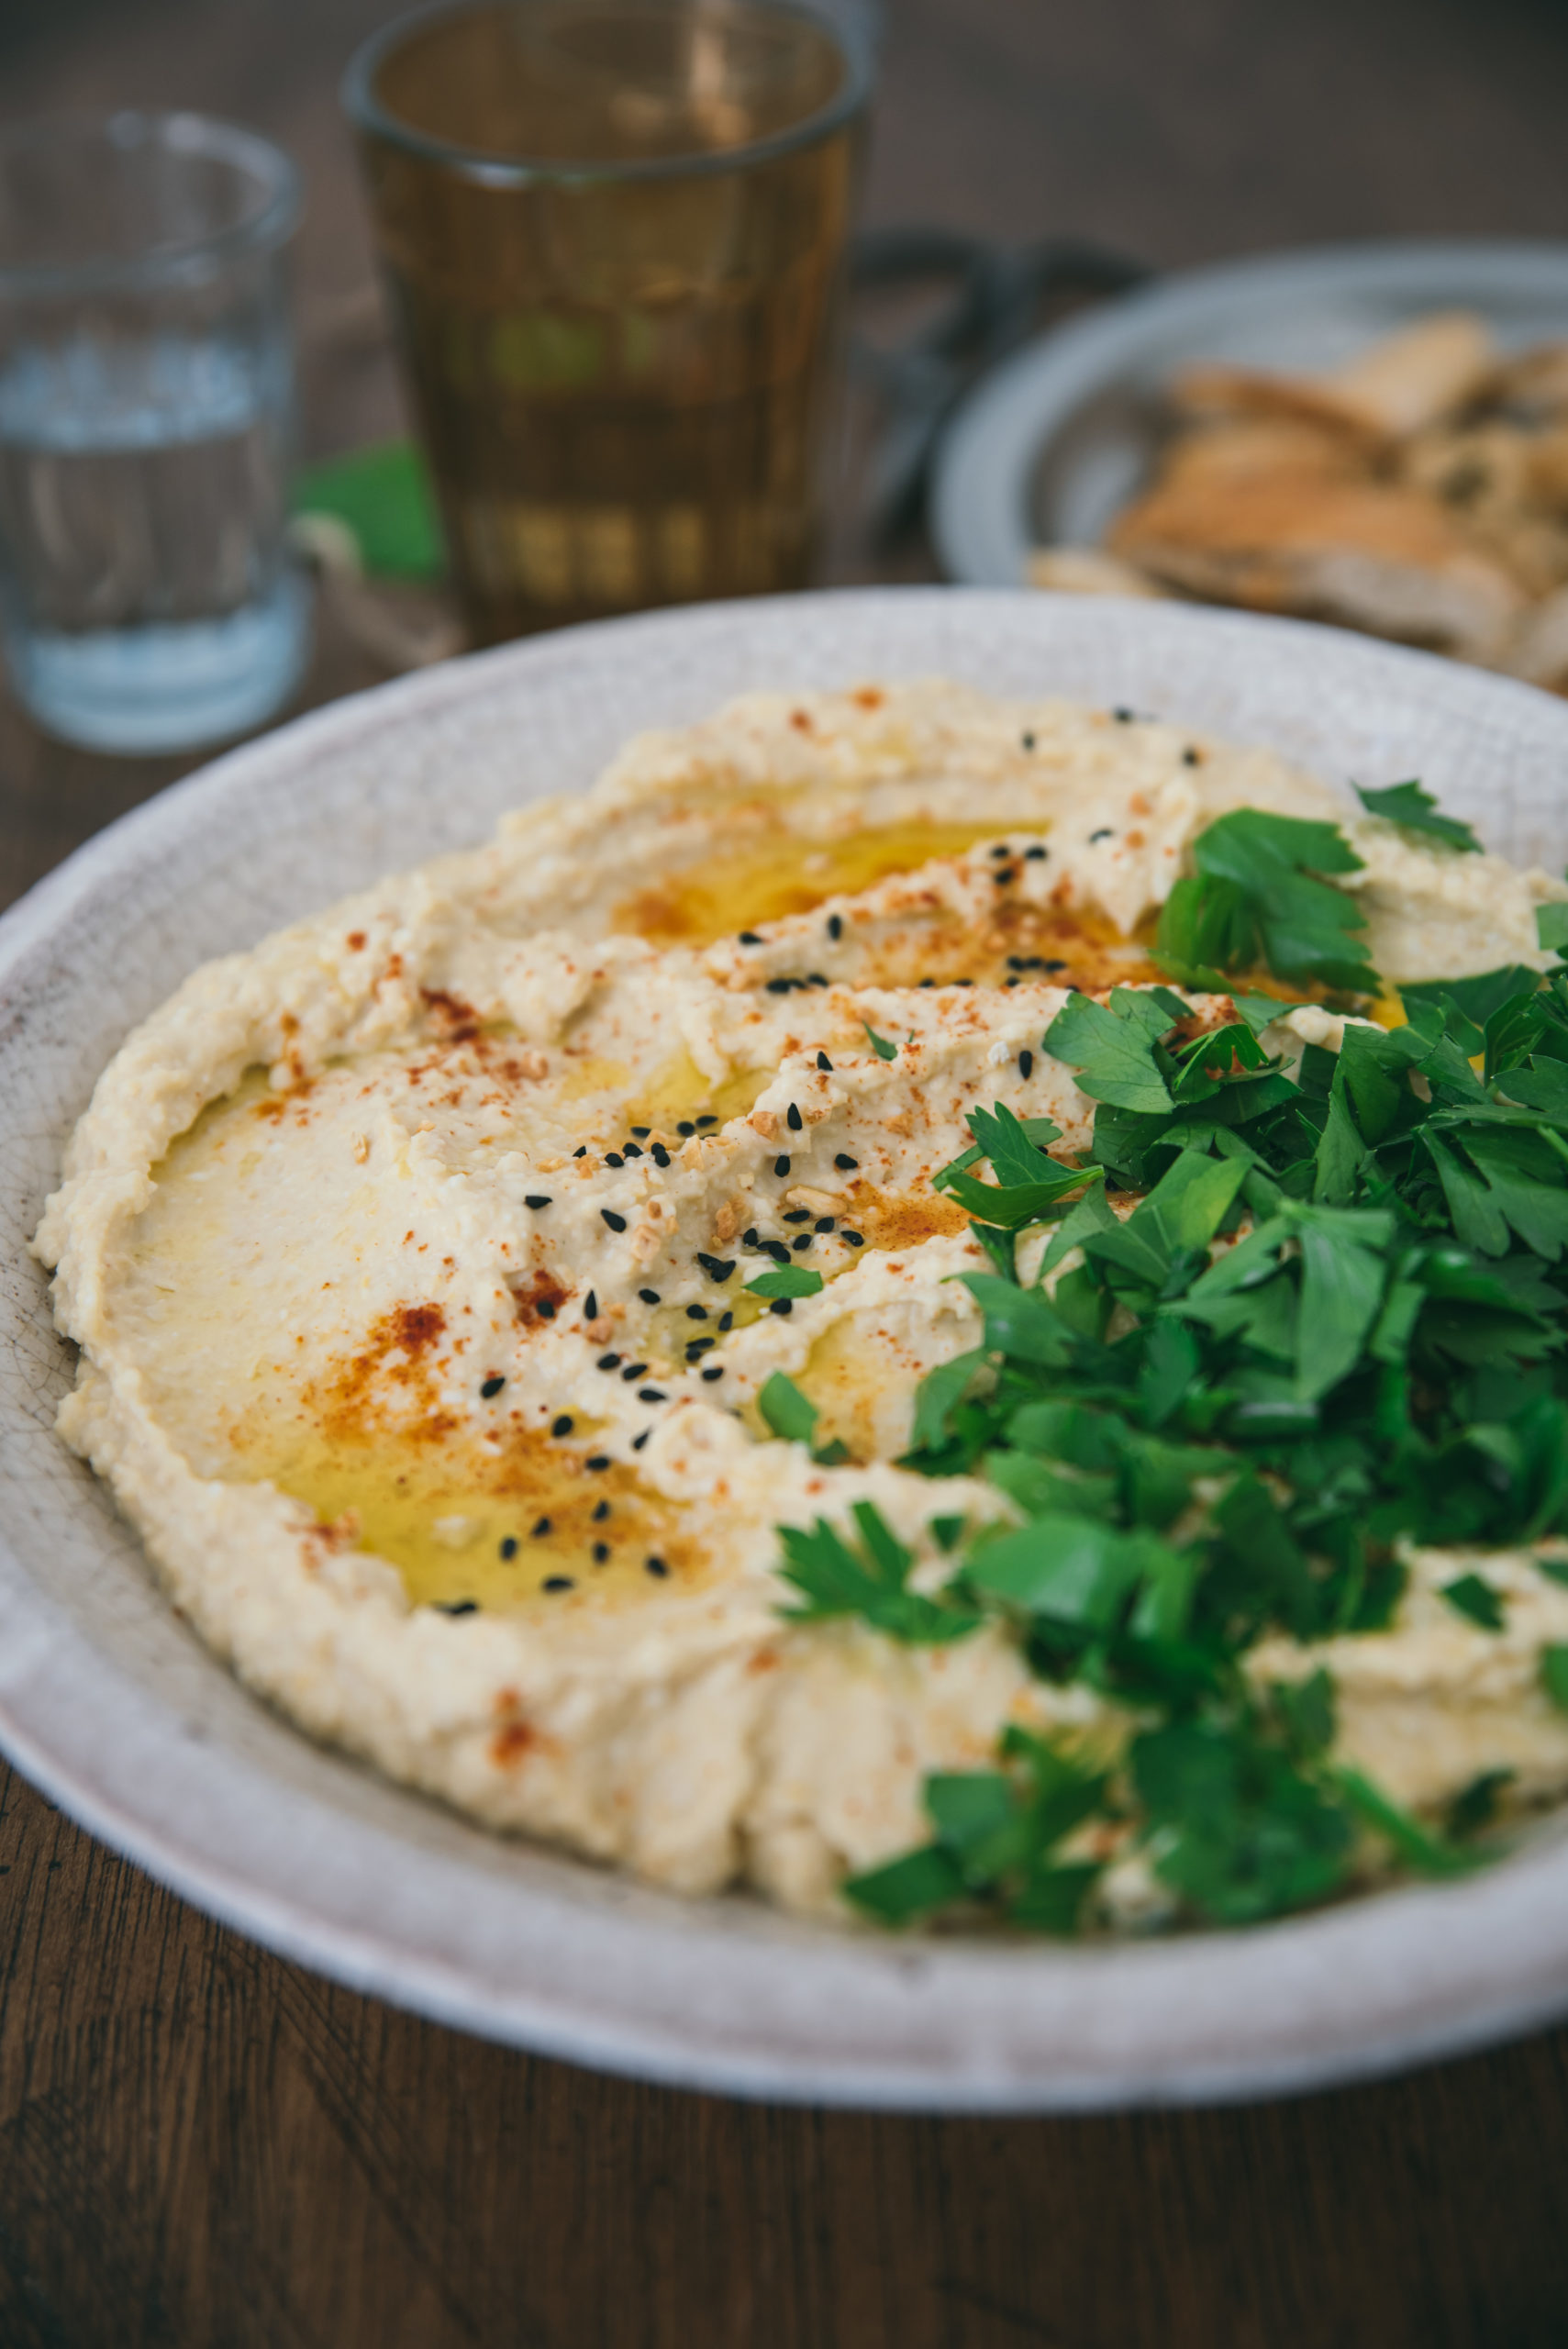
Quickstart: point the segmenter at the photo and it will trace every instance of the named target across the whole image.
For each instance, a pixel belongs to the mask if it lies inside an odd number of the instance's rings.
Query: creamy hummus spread
[[[692,1894],[743,1881],[796,1909],[839,1909],[840,1881],[921,1842],[925,1775],[987,1767],[1006,1723],[1086,1739],[1114,1733],[1118,1708],[1086,1685],[1039,1677],[999,1622],[944,1645],[904,1644],[859,1621],[792,1622],[777,1532],[873,1502],[931,1590],[951,1572],[933,1519],[1008,1520],[1016,1505],[978,1475],[936,1482],[904,1466],[921,1377],[982,1341],[980,1308],[954,1275],[987,1268],[964,1210],[930,1178],[968,1144],[967,1113],[996,1104],[1056,1125],[1060,1163],[1087,1149],[1095,1106],[1041,1041],[1070,994],[1155,983],[1149,929],[1202,828],[1238,807],[1340,821],[1363,863],[1351,876],[1376,967],[1394,982],[1546,962],[1535,909],[1568,888],[1485,854],[1457,859],[1369,816],[1265,751],[1236,749],[1123,712],[995,701],[936,683],[740,701],[701,726],[635,740],[590,793],[521,811],[490,845],[404,874],[195,974],[120,1049],[75,1131],[35,1242],[81,1366],[60,1431],[108,1482],[176,1604],[248,1682],[308,1730],[494,1825],[546,1837]],[[1400,1802],[1429,1814],[1480,1774],[1507,1769],[1527,1800],[1568,1787],[1568,1721],[1538,1686],[1542,1642],[1568,1642],[1568,1591],[1523,1550],[1485,1563],[1511,1603],[1500,1631],[1468,1621],[1435,1594],[1466,1562],[1423,1551],[1387,1630],[1302,1646],[1279,1632],[1252,1651],[1252,1669],[1297,1678],[1322,1655],[1340,1685],[1339,1750]],[[1099,1881],[1099,1921],[1140,1922],[1162,1905],[1144,1859],[1126,1854]],[[810,1443],[773,1434],[757,1397],[780,1371],[818,1410]],[[1273,1050],[1337,1049],[1344,1020],[1309,1007],[1269,1034]],[[814,1294],[770,1298],[749,1285],[785,1264],[821,1275]]]

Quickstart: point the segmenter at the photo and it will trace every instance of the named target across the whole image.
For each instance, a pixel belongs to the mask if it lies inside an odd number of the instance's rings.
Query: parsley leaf
[[[873,1503],[861,1500],[851,1510],[861,1540],[854,1548],[825,1520],[818,1518],[811,1530],[791,1527],[780,1529],[786,1562],[781,1572],[804,1596],[806,1605],[785,1610],[786,1620],[806,1622],[857,1616],[893,1637],[911,1644],[944,1643],[964,1637],[977,1627],[978,1615],[907,1590],[906,1584],[913,1563],[912,1553],[897,1541]]]
[[[1173,1107],[1170,1092],[1154,1062],[1154,1043],[1186,1014],[1187,1006],[1161,989],[1139,991],[1118,987],[1105,1007],[1074,991],[1045,1033],[1044,1050],[1078,1072],[1078,1088],[1092,1098],[1129,1109],[1151,1113],[1167,1112]]]
[[[867,1038],[877,1057],[884,1062],[889,1062],[897,1055],[899,1048],[895,1043],[873,1030],[867,1022],[862,1021]]]
[[[975,1108],[965,1121],[975,1140],[970,1149],[932,1175],[933,1186],[950,1195],[982,1225],[1009,1233],[1050,1216],[1063,1198],[1101,1179],[1100,1170],[1061,1165],[1046,1157],[1042,1144],[1059,1138],[1060,1130],[1047,1119],[1020,1119],[999,1102],[990,1110]],[[966,1170],[982,1158],[988,1158],[1001,1183],[984,1185]]]
[[[774,1372],[767,1378],[757,1396],[758,1411],[773,1433],[784,1440],[809,1442],[820,1412],[785,1373]]]
[[[1435,798],[1416,780],[1380,789],[1366,789],[1355,785],[1356,794],[1369,813],[1410,831],[1431,837],[1462,852],[1481,852],[1481,844],[1469,825],[1440,814]]]
[[[1184,963],[1240,972],[1262,963],[1283,979],[1310,981],[1353,992],[1371,992],[1378,983],[1359,932],[1365,927],[1356,900],[1318,876],[1357,871],[1362,863],[1335,825],[1240,808],[1215,820],[1191,844],[1196,873],[1175,883],[1162,913],[1155,943],[1167,966]]]
[[[795,1264],[784,1264],[762,1273],[745,1285],[745,1292],[766,1299],[802,1298],[818,1294],[824,1287],[823,1276],[814,1270]]]

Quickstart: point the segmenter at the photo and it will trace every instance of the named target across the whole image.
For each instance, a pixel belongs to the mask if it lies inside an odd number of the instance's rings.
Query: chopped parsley
[[[931,1478],[980,1477],[1006,1503],[988,1521],[934,1517],[935,1556],[911,1588],[915,1559],[868,1502],[852,1507],[853,1538],[827,1522],[780,1530],[797,1622],[848,1617],[915,1645],[961,1639],[986,1621],[1014,1641],[1038,1680],[1104,1698],[1094,1726],[1048,1739],[1008,1728],[993,1767],[926,1780],[927,1842],[844,1886],[851,1903],[888,1925],[956,1910],[1053,1933],[1075,1931],[1106,1865],[1139,1860],[1185,1920],[1231,1925],[1290,1912],[1341,1892],[1373,1855],[1436,1876],[1473,1865],[1507,1774],[1485,1773],[1437,1825],[1416,1818],[1335,1753],[1335,1687],[1313,1643],[1389,1627],[1414,1547],[1518,1547],[1568,1535],[1568,975],[1523,966],[1407,988],[1403,1027],[1347,1023],[1338,1052],[1309,1045],[1288,1066],[1262,1039],[1287,1005],[1220,976],[1254,971],[1359,998],[1378,991],[1354,901],[1324,880],[1360,863],[1335,826],[1240,810],[1207,828],[1160,925],[1163,966],[1231,999],[1225,1025],[1165,985],[1070,998],[1042,1041],[1097,1106],[1085,1164],[1050,1159],[1058,1129],[996,1105],[969,1114],[972,1145],[932,1180],[968,1212],[994,1269],[962,1275],[984,1319],[983,1342],[925,1377],[903,1466]],[[1469,852],[1475,841],[1413,784],[1362,796],[1372,812]],[[1505,1628],[1506,1599],[1481,1573],[1466,1572],[1440,1595],[1475,1636]],[[817,1414],[788,1381],[772,1380],[762,1406],[768,1425],[809,1441]],[[1263,1685],[1248,1662],[1262,1640],[1282,1636],[1302,1646],[1302,1676]],[[1541,1651],[1543,1690],[1568,1711],[1568,1643]],[[1047,1230],[1031,1285],[1019,1277],[1019,1241]],[[1542,939],[1568,944],[1568,919],[1544,907]]]
[[[1435,798],[1416,781],[1408,781],[1387,788],[1369,790],[1355,785],[1358,797],[1370,814],[1453,848],[1457,852],[1480,852],[1482,846],[1469,825],[1443,815],[1438,809]]]

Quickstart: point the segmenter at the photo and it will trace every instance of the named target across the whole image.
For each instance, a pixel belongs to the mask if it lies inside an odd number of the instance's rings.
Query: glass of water
[[[72,742],[119,752],[171,751],[218,740],[261,724],[289,696],[302,669],[308,632],[307,592],[284,547],[294,401],[284,255],[300,212],[297,172],[285,155],[250,132],[191,115],[122,113],[104,120],[53,119],[0,132],[0,634],[17,693],[42,727]]]

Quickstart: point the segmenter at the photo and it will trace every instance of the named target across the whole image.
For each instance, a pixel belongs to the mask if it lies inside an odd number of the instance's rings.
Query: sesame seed
[[[540,1517],[530,1530],[530,1539],[541,1539],[549,1535],[552,1530],[550,1518],[547,1515]]]
[[[652,1431],[645,1428],[639,1435],[632,1439],[632,1443],[631,1447],[633,1451],[640,1451],[646,1443]]]
[[[786,1123],[791,1130],[798,1131],[803,1130],[803,1119],[798,1107],[792,1102],[788,1107],[786,1114]]]
[[[1012,852],[1009,847],[1004,843],[993,846],[989,852],[992,859],[1005,859],[1009,858]]]
[[[1104,841],[1114,838],[1114,828],[1101,827],[1088,836],[1089,844],[1096,844]]]
[[[555,1302],[548,1298],[539,1298],[535,1308],[541,1319],[550,1320],[554,1319],[557,1309]]]
[[[1020,979],[1015,974],[1007,977],[1004,982],[1005,988],[1014,988],[1021,984]]]
[[[813,1228],[817,1234],[831,1233],[835,1227],[835,1219],[830,1216],[824,1216],[815,1221]]]
[[[567,1576],[555,1575],[545,1578],[542,1586],[545,1591],[554,1593],[569,1591],[575,1587],[574,1579]]]
[[[600,1212],[602,1219],[612,1231],[618,1233],[624,1232],[627,1228],[627,1222],[624,1217],[610,1209],[601,1208]]]
[[[597,1359],[596,1367],[603,1372],[612,1371],[620,1365],[622,1358],[617,1353],[607,1353]]]
[[[595,1506],[592,1514],[594,1521],[602,1521],[608,1518],[611,1512],[611,1503],[602,1498]]]
[[[821,1071],[832,1073],[833,1064],[825,1052],[819,1050],[817,1058],[816,1065]]]
[[[686,1342],[684,1351],[687,1363],[693,1364],[700,1360],[704,1353],[712,1350],[717,1341],[714,1336],[706,1335]]]
[[[814,972],[807,974],[807,985],[820,988],[826,988],[831,984],[827,975],[817,972]]]
[[[644,1559],[644,1567],[646,1572],[658,1578],[666,1578],[669,1572],[668,1564],[661,1557],[651,1555]]]
[[[660,1293],[651,1288],[642,1288],[638,1293],[640,1300],[651,1306],[658,1306],[662,1301]]]
[[[1035,1057],[1030,1050],[1025,1049],[1018,1053],[1018,1063],[1021,1076],[1027,1080],[1031,1074]]]
[[[1058,959],[1052,960],[1042,960],[1040,967],[1048,974],[1060,972],[1069,967],[1066,961]]]
[[[743,1244],[753,1249],[760,1244],[758,1233],[754,1226],[748,1229],[742,1236]]]
[[[1033,751],[1036,746],[1036,735],[1031,732],[1024,732],[1021,737],[1021,746],[1026,751]]]
[[[639,1389],[639,1399],[647,1404],[661,1404],[668,1398],[664,1392],[652,1387],[646,1387]]]
[[[501,1375],[492,1375],[485,1378],[481,1386],[480,1392],[483,1398],[491,1399],[502,1391],[506,1384],[505,1376]]]
[[[851,1247],[859,1248],[864,1244],[863,1234],[844,1228],[840,1234],[841,1239]]]
[[[837,912],[828,916],[827,928],[829,937],[836,941],[841,938],[843,927],[842,918]]]
[[[531,1210],[538,1210],[549,1207],[552,1202],[551,1195],[525,1195],[524,1205]]]
[[[736,1268],[734,1260],[722,1260],[704,1252],[696,1252],[695,1262],[714,1282],[721,1284],[728,1279]]]
[[[696,1130],[695,1122],[691,1120],[682,1120],[677,1123],[676,1132],[683,1137],[690,1137],[695,1134]]]
[[[645,1362],[635,1362],[624,1368],[621,1373],[624,1381],[629,1384],[645,1375],[650,1365]]]
[[[786,1223],[793,1224],[803,1223],[810,1219],[810,1211],[808,1208],[785,1211],[781,1219]]]
[[[633,1126],[630,1130],[633,1136],[639,1141],[646,1141],[652,1130],[646,1126]]]
[[[721,1331],[728,1331],[732,1328],[734,1317],[732,1311],[726,1310],[720,1317],[718,1327]]]
[[[859,1163],[853,1156],[841,1152],[835,1155],[834,1163],[836,1168],[846,1171],[857,1169]]]
[[[787,1264],[790,1252],[782,1241],[770,1239],[761,1243],[762,1249],[778,1264]]]
[[[739,943],[749,946],[757,946],[763,942],[758,934],[750,930],[745,930],[739,934]]]
[[[1182,753],[1183,763],[1189,767],[1197,767],[1201,763],[1199,754],[1196,750],[1191,747],[1185,747]]]
[[[606,1153],[604,1163],[619,1170],[624,1166],[625,1161],[621,1154],[613,1152]]]
[[[813,1245],[813,1236],[809,1233],[802,1233],[794,1240],[792,1243],[793,1249],[798,1252],[807,1250]]]
[[[573,1431],[574,1423],[571,1414],[560,1414],[552,1422],[550,1432],[554,1438],[562,1438],[570,1434]]]
[[[773,1163],[773,1174],[780,1178],[787,1176],[791,1169],[791,1159],[786,1153],[776,1158]]]
[[[669,1152],[662,1143],[654,1143],[651,1148],[651,1155],[656,1165],[662,1169],[667,1169],[671,1163]]]
[[[596,1472],[607,1469],[612,1464],[609,1456],[600,1453],[587,1456],[584,1464],[587,1470]]]
[[[1115,722],[1125,724],[1134,722],[1135,713],[1132,708],[1125,707],[1117,707],[1111,711]]]
[[[713,1364],[704,1369],[701,1374],[703,1380],[711,1383],[724,1375],[724,1364]]]
[[[634,1142],[628,1141],[624,1147],[624,1155],[628,1160],[640,1159],[643,1153],[639,1146]]]
[[[1029,847],[1024,852],[1026,861],[1043,861],[1048,857],[1049,852],[1043,845],[1036,844]]]
[[[586,1145],[580,1145],[573,1153],[573,1159],[581,1159],[586,1155]]]
[[[509,1561],[517,1555],[518,1543],[515,1537],[507,1536],[502,1539],[499,1547],[499,1553],[503,1560]]]
[[[793,1309],[793,1300],[788,1297],[779,1297],[772,1300],[769,1308],[770,1312],[782,1318],[789,1315]]]
[[[954,979],[950,983],[956,987],[969,987],[974,985],[973,979],[969,976],[961,976]]]
[[[920,979],[917,984],[920,988],[934,988],[937,983],[934,978],[928,976]]]
[[[592,1555],[595,1564],[602,1564],[607,1561],[610,1555],[610,1546],[607,1542],[602,1541],[593,1543]]]
[[[686,1318],[701,1321],[708,1319],[707,1308],[700,1303],[694,1303],[685,1308]]]
[[[785,995],[792,991],[797,983],[792,979],[787,977],[773,977],[765,983],[766,991],[774,995]]]
[[[699,1131],[717,1125],[719,1121],[716,1115],[710,1113],[699,1116],[695,1122]]]
[[[452,1617],[463,1616],[479,1611],[477,1602],[469,1598],[461,1600],[447,1602],[435,1602],[436,1609]]]
[[[1007,885],[1018,878],[1017,866],[1010,865],[1004,868],[999,868],[993,874],[993,879],[995,885]]]

